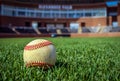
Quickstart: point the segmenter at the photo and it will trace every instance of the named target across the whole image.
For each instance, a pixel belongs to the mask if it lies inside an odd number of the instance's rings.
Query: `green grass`
[[[5,39],[1,38],[0,41],[0,81],[120,81],[120,38],[43,38],[52,41],[56,48],[57,58],[57,60],[55,66],[47,70],[43,70],[42,68],[37,67],[33,67],[27,68],[24,66],[23,57],[23,50],[25,45],[29,42],[37,38],[7,38]]]

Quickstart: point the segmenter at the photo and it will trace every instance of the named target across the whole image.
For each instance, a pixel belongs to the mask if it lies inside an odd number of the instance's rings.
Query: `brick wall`
[[[30,22],[30,26],[32,22],[35,21],[39,22],[43,24],[44,24],[45,27],[45,23],[63,23],[67,24],[68,27],[70,23],[73,22],[78,22],[80,25],[80,27],[82,23],[84,23],[86,27],[94,26],[98,26],[98,24],[101,24],[101,26],[106,26],[107,24],[107,19],[105,17],[99,18],[92,18],[88,17],[90,18],[86,18],[72,19],[57,19],[57,21],[54,21],[54,19],[46,19],[32,18],[17,17],[12,17],[2,16],[1,19],[1,24],[0,25],[4,25],[8,26],[10,24],[13,26],[25,26],[25,22]]]
[[[81,37],[120,37],[120,33],[118,32],[113,32],[115,33],[111,32],[109,33],[88,33],[76,34],[72,33],[71,36],[72,38]]]
[[[9,26],[7,25],[12,24],[12,26],[25,26],[25,22],[30,22],[30,26],[33,26],[31,25],[33,21],[42,22],[53,22],[55,20],[51,19],[46,19],[32,18],[18,17],[11,17],[5,16],[1,16],[1,24],[0,25],[4,25]],[[42,23],[42,26],[44,26],[44,23]]]
[[[107,19],[104,17],[100,17],[102,18],[81,18],[76,21],[80,23],[80,24],[84,22],[86,27],[94,26],[98,26],[99,23],[101,26],[106,26],[107,24]]]

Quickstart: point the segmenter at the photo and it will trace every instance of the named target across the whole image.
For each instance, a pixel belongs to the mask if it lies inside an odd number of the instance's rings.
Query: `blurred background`
[[[30,37],[34,36],[43,37],[59,36],[63,36],[67,37],[74,36],[71,34],[75,34],[78,36],[86,36],[90,35],[91,36],[95,35],[98,36],[99,34],[106,36],[110,33],[110,36],[115,34],[115,36],[120,34],[120,0],[0,0],[0,37]]]

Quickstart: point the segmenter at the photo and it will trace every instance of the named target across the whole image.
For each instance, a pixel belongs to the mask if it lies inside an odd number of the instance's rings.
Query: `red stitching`
[[[25,46],[24,50],[31,50],[35,49],[46,46],[52,44],[52,42],[47,41],[45,42],[39,43],[35,45],[31,45]]]
[[[33,63],[27,63],[26,66],[40,66],[45,67],[49,66],[50,67],[54,65],[46,63],[41,63],[37,62],[39,63],[35,62],[31,62]]]

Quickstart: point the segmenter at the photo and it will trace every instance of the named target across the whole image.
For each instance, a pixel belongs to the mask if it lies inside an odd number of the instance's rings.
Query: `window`
[[[46,18],[50,18],[50,13],[44,13],[44,17]]]
[[[36,17],[42,17],[42,13],[36,13]]]
[[[25,12],[23,11],[19,11],[18,14],[20,16],[25,16]]]
[[[81,14],[80,13],[76,13],[76,17],[81,17]]]
[[[69,18],[73,18],[74,14],[75,13],[69,13]]]
[[[101,8],[97,9],[93,9],[93,18],[94,16],[99,17],[106,16],[106,9],[104,8]]]
[[[22,16],[31,17],[46,18],[73,18],[88,17],[101,17],[106,16],[107,12],[106,14],[106,8],[98,8],[84,9],[85,8],[81,9],[71,10],[73,9],[69,10],[61,10],[57,9],[59,10],[51,9],[52,10],[48,9],[50,10],[43,9],[45,10],[41,9],[28,8],[24,7],[18,7],[12,6],[2,5],[2,10],[3,8],[2,12],[3,10],[3,15],[10,16]],[[110,13],[109,15],[113,15],[115,16],[118,14],[114,13]],[[0,14],[1,12],[1,5],[0,7]]]
[[[14,10],[13,12],[12,10],[12,16],[15,16],[16,15]]]
[[[34,17],[34,13],[32,12],[27,12],[27,16],[32,17]]]
[[[64,18],[68,17],[67,16],[67,13],[61,13],[61,17]]]
[[[3,12],[3,14],[8,16],[12,16],[12,11],[10,10],[4,9]]]
[[[91,17],[92,15],[90,12],[89,13],[85,13],[86,18],[87,17]]]
[[[2,10],[1,8],[1,4],[0,6],[0,15]]]

